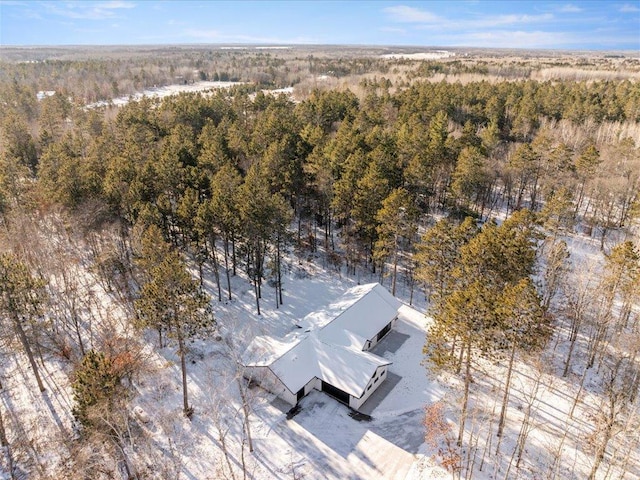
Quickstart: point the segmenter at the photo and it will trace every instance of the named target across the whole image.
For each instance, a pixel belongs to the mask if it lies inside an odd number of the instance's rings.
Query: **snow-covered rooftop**
[[[325,342],[336,345],[351,346],[363,351],[366,341],[378,332],[397,316],[397,311],[402,306],[400,302],[378,283],[371,283],[349,289],[344,296],[324,310],[307,315],[298,325],[305,330],[319,330],[318,335]]]
[[[291,392],[295,393],[316,377],[356,397],[361,396],[378,367],[392,363],[371,353],[363,351],[367,342],[395,318],[401,303],[377,282],[348,289],[343,297],[323,310],[309,314],[300,323],[303,333],[290,335],[281,340],[270,337],[261,336],[254,339],[243,356],[244,366],[268,366]]]

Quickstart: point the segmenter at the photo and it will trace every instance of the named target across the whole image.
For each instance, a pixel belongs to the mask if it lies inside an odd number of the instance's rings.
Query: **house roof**
[[[379,284],[373,283],[352,288],[342,297],[324,310],[307,315],[298,325],[303,329],[300,333],[295,332],[280,340],[269,337],[256,337],[243,356],[244,366],[268,366],[285,386],[294,394],[312,379],[316,377],[356,397],[361,397],[371,378],[379,367],[392,363],[376,355],[362,351],[367,341],[393,320],[401,303]]]
[[[311,331],[318,330],[320,338],[327,343],[352,347],[362,350],[366,347],[366,341],[374,336],[396,316],[401,303],[377,282],[351,288],[338,301],[330,305],[327,309],[309,314],[299,324],[303,329]]]

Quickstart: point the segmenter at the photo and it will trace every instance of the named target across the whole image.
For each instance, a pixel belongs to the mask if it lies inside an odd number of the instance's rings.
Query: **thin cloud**
[[[490,15],[481,16],[471,19],[454,20],[449,18],[441,17],[428,11],[404,5],[400,5],[392,7],[388,7],[382,10],[389,16],[389,19],[395,22],[416,24],[420,28],[432,26],[446,29],[451,28],[491,28],[547,22],[554,19],[554,14],[548,13],[538,15],[518,14]]]
[[[380,31],[388,33],[393,33],[406,34],[407,32],[405,29],[393,27],[382,27],[378,30]]]
[[[383,11],[389,15],[392,20],[403,23],[434,23],[443,21],[442,18],[430,12],[416,8],[404,5],[399,5],[397,6],[384,8]]]
[[[455,22],[462,27],[483,28],[502,27],[506,26],[530,24],[546,22],[553,20],[554,18],[553,14],[547,13],[546,14],[536,15],[520,15],[514,14],[504,15],[488,16],[475,20]]]
[[[568,13],[579,13],[583,11],[583,9],[573,4],[566,4],[559,9],[559,12]]]
[[[74,19],[97,20],[111,19],[117,16],[118,10],[127,9],[131,9],[135,7],[135,3],[126,1],[114,0],[115,1],[97,2],[45,2],[40,4],[46,9],[48,13],[63,17]]]
[[[620,12],[625,13],[640,12],[640,7],[637,6],[632,4],[623,4],[619,9]]]

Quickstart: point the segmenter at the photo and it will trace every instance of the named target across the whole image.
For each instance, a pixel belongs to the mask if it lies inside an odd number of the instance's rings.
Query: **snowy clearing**
[[[241,85],[245,82],[206,81],[201,81],[188,84],[178,84],[148,89],[133,95],[120,97],[107,101],[100,101],[86,105],[85,108],[92,109],[111,105],[120,106],[125,105],[131,101],[137,101],[144,97],[155,98],[164,98],[182,93],[190,93],[207,91],[217,89],[229,88],[236,85]]]
[[[453,57],[457,54],[451,52],[442,50],[442,51],[425,52],[415,53],[394,53],[381,55],[381,58],[388,59],[397,59],[420,60],[434,60]]]

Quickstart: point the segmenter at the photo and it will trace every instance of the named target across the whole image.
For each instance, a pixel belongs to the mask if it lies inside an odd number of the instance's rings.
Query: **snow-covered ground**
[[[167,478],[160,475],[196,480],[245,477],[260,480],[295,478],[318,479],[392,479],[419,480],[454,477],[440,466],[442,458],[425,442],[424,407],[442,400],[447,423],[455,433],[461,397],[461,379],[451,375],[435,376],[425,367],[423,350],[428,320],[424,315],[424,296],[416,292],[417,310],[406,305],[409,293],[405,285],[399,285],[398,296],[404,303],[396,329],[373,351],[393,362],[386,384],[391,390],[384,396],[375,394],[364,407],[372,416],[371,421],[353,419],[348,408],[321,392],[313,392],[301,401],[301,412],[287,420],[288,406],[257,386],[248,388],[235,361],[257,333],[283,337],[308,313],[325,307],[357,283],[356,279],[323,269],[321,258],[313,262],[291,255],[286,260],[284,278],[285,303],[276,309],[274,289],[263,285],[262,316],[257,314],[252,286],[241,273],[233,279],[233,301],[213,302],[220,337],[193,340],[188,357],[189,400],[195,411],[191,421],[183,417],[180,369],[174,346],[158,349],[153,331],[145,335],[146,371],[137,377],[132,404],[132,417],[138,420],[143,434],[128,454],[147,466],[149,478]],[[492,416],[500,406],[504,362],[481,362],[474,374],[469,422],[461,455],[465,464],[475,460],[474,479],[510,478],[587,478],[593,455],[588,439],[601,399],[589,376],[572,419],[569,415],[585,361],[575,361],[580,367],[563,379],[557,359],[562,359],[569,343],[562,329],[555,344],[556,354],[518,362],[499,455]],[[72,429],[72,398],[65,363],[48,356],[44,375],[49,391],[40,396],[20,352],[2,359],[0,375],[4,388],[1,395],[3,413],[10,412],[10,440],[21,444],[32,458],[15,458],[19,463],[37,465],[36,473],[56,476],[69,455],[62,441]],[[567,238],[576,265],[599,263],[603,258],[596,241],[577,234]],[[524,413],[530,403],[534,407],[528,441],[520,468],[510,466]],[[254,452],[249,452],[240,392],[244,393],[250,408],[249,421]],[[631,451],[631,467],[625,478],[640,478],[640,454]],[[207,271],[205,285],[212,295],[215,291],[212,272]],[[376,276],[360,275],[361,284],[377,280]],[[556,469],[552,463],[556,450],[560,459]],[[538,395],[531,395],[539,377]],[[482,469],[479,461],[486,456]]]
[[[100,101],[86,105],[85,108],[91,109],[111,105],[122,106],[133,100],[139,100],[144,97],[157,98],[163,98],[181,93],[189,92],[189,93],[206,91],[223,88],[229,88],[233,86],[244,84],[241,82],[206,81],[202,81],[189,84],[181,84],[169,85],[155,88],[151,88],[128,96],[123,96],[112,99],[109,101]]]
[[[188,84],[177,84],[147,89],[132,95],[119,97],[106,101],[105,100],[92,103],[85,106],[86,109],[94,109],[111,105],[119,107],[125,105],[131,101],[136,101],[140,100],[144,97],[153,98],[164,98],[182,93],[209,92],[218,89],[223,89],[244,84],[244,82],[206,81],[201,81]],[[294,91],[294,87],[279,88],[281,89],[263,90],[265,94],[277,95],[279,94],[292,95]],[[39,92],[39,99],[42,92]],[[252,93],[252,98],[256,95]]]
[[[398,59],[421,60],[434,60],[453,57],[456,55],[455,52],[451,52],[443,50],[436,51],[425,52],[411,53],[397,53],[385,54],[381,55],[381,58],[388,59]]]

